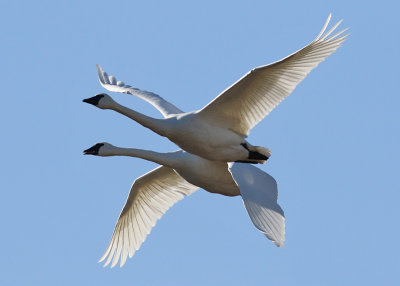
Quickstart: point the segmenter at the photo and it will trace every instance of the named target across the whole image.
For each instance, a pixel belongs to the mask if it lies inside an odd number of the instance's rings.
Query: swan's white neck
[[[143,126],[150,129],[156,133],[162,136],[166,136],[167,133],[170,127],[164,119],[158,119],[150,117],[138,112],[121,105],[115,102],[109,109],[113,110],[128,117],[137,122]]]
[[[106,149],[108,150],[104,152],[103,156],[127,156],[139,158],[154,162],[158,164],[173,168],[179,167],[181,161],[180,159],[182,151],[179,151],[167,153],[163,153],[145,150],[132,148],[124,148],[114,146]]]

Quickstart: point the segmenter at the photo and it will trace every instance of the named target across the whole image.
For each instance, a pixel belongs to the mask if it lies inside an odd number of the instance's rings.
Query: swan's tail
[[[258,164],[263,164],[268,160],[271,155],[271,150],[267,148],[258,146],[253,146],[247,143],[248,144],[242,143],[244,144],[240,144],[249,152],[248,154],[248,158],[245,160],[240,160],[235,162],[247,163]]]

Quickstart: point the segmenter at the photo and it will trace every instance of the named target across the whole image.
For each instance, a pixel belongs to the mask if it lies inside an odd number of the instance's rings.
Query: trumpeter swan
[[[274,63],[253,69],[200,110],[183,114],[179,109],[170,108],[158,95],[126,85],[112,76],[108,76],[98,65],[98,70],[100,82],[107,90],[128,93],[153,102],[160,100],[158,108],[167,118],[159,119],[152,118],[135,111],[131,112],[128,116],[144,126],[163,136],[165,136],[184,150],[211,160],[230,162],[236,161],[254,163],[263,163],[271,156],[268,148],[253,146],[245,140],[251,129],[267,115],[305,78],[307,74],[341,45],[346,37],[343,33],[346,29],[331,35],[341,22],[341,20],[325,33],[331,17],[331,14],[317,37],[308,45],[287,57]],[[84,101],[100,108],[108,109],[106,94],[99,94]]]
[[[139,248],[158,220],[171,206],[186,195],[190,195],[200,187],[209,192],[230,196],[241,195],[246,209],[254,225],[277,246],[283,246],[285,233],[285,220],[283,211],[277,203],[277,185],[275,180],[268,174],[251,165],[238,163],[232,164],[228,167],[228,163],[208,160],[181,150],[169,153],[162,153],[130,148],[120,148],[107,143],[99,143],[84,151],[85,154],[104,156],[128,156],[137,157],[152,161],[162,165],[148,173],[135,180],[131,188],[129,195],[115,227],[110,243],[100,262],[106,259],[105,266],[112,262],[111,267],[115,266],[120,259],[120,267],[125,264],[127,257],[131,257]]]

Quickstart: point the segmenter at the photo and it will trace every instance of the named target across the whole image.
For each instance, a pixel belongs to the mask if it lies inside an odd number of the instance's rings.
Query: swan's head
[[[101,142],[103,143],[98,143],[87,149],[83,151],[84,155],[88,155],[107,156],[111,156],[113,155],[113,151],[115,148],[115,146],[105,142]]]
[[[83,99],[83,102],[85,102],[93,105],[99,108],[104,109],[109,109],[117,103],[107,94],[105,93],[100,93],[91,98]]]

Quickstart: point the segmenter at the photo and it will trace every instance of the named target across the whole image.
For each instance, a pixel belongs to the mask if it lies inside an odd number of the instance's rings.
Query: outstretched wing
[[[268,65],[255,68],[227,89],[201,110],[198,114],[203,120],[207,120],[214,125],[220,126],[231,130],[243,136],[248,136],[251,129],[274,109],[284,98],[288,96],[301,81],[305,78],[308,73],[327,57],[333,53],[337,48],[341,46],[347,35],[341,35],[346,29],[331,36],[332,33],[342,21],[340,21],[324,34],[330,20],[331,16],[330,14],[327,20],[319,35],[310,44],[289,56],[279,61]]]
[[[106,89],[113,92],[117,92],[129,94],[136,96],[148,102],[160,111],[165,118],[170,115],[175,114],[183,113],[183,111],[178,108],[158,95],[154,93],[146,91],[141,90],[128,85],[121,81],[117,81],[117,80],[114,76],[110,76],[105,72],[102,69],[99,65],[96,65],[98,73],[99,80],[102,86]]]
[[[112,260],[111,268],[117,264],[119,259],[121,268],[125,264],[127,257],[132,257],[137,249],[138,250],[156,223],[169,208],[184,197],[193,193],[199,188],[187,182],[172,169],[164,166],[160,166],[135,180],[131,188],[129,195],[115,227],[109,246],[102,257],[99,261],[100,262],[108,258],[103,266],[107,266]]]
[[[277,246],[283,247],[285,238],[285,219],[283,211],[277,202],[278,191],[277,190],[277,183],[273,177],[252,165],[247,164],[235,163],[230,169],[232,176],[239,187],[242,198],[246,209],[255,227],[259,230]]]

